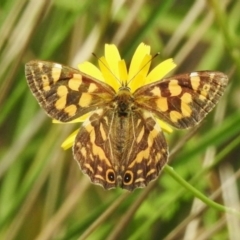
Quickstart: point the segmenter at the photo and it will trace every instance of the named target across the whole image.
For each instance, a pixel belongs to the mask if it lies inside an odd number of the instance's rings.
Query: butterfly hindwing
[[[130,113],[130,121],[131,123],[129,129],[130,135],[129,133],[128,145],[123,153],[121,162],[123,166],[125,166],[122,176],[123,182],[122,187],[131,191],[136,188],[143,187],[147,186],[149,182],[155,180],[158,176],[161,170],[166,163],[168,159],[168,146],[162,131],[158,123],[155,118],[151,112],[144,110],[138,109]]]
[[[113,188],[117,186],[116,175],[115,169],[117,160],[114,156],[112,143],[111,141],[112,139],[110,135],[111,129],[111,122],[114,117],[114,112],[109,109],[109,107],[105,107],[107,108],[97,110],[93,112],[89,118],[83,123],[76,137],[73,147],[73,154],[75,159],[78,163],[82,171],[89,176],[92,182],[96,184],[102,185],[105,189],[109,189]]]
[[[146,85],[136,90],[134,94],[136,105],[144,109],[154,112],[156,116],[177,128],[188,128],[196,125],[210,112],[222,96],[228,81],[228,79],[226,75],[220,72],[204,71],[190,73],[177,75],[151,84]]]
[[[131,111],[128,117],[124,118],[118,115],[118,109],[113,107],[108,107],[95,111],[83,124],[75,140],[73,151],[75,158],[79,164],[83,172],[89,176],[92,182],[102,185],[106,190],[118,186],[131,191],[138,187],[145,187],[151,181],[157,178],[160,171],[167,161],[168,155],[168,147],[160,127],[150,112],[139,110]]]
[[[35,96],[40,104],[52,118],[65,122],[72,120],[88,112],[105,105],[111,100],[115,92],[110,86],[93,78],[88,76],[73,68],[56,63],[41,61],[29,61],[25,67],[25,72],[28,84],[32,92]]]

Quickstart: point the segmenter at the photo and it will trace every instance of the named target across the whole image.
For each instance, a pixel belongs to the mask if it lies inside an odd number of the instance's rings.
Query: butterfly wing
[[[28,62],[25,67],[25,73],[27,80],[27,82],[33,94],[37,99],[39,103],[45,110],[48,114],[51,117],[64,122],[70,121],[88,112],[108,104],[112,99],[115,93],[115,92],[110,86],[87,75],[82,73],[76,69],[56,63],[35,60]]]
[[[117,186],[117,182],[116,178],[117,174],[116,171],[118,164],[116,157],[116,153],[113,146],[115,140],[111,136],[112,126],[112,122],[114,118],[114,111],[108,107],[94,111],[91,115],[82,125],[75,139],[75,142],[73,146],[73,154],[75,159],[78,163],[83,173],[89,176],[89,177],[93,183],[100,185],[107,189],[115,188]]]
[[[142,110],[131,111],[127,117],[119,117],[117,110],[109,107],[95,111],[83,124],[76,138],[73,148],[74,156],[83,172],[88,175],[93,183],[101,185],[106,189],[114,188],[118,186],[131,191],[139,187],[145,187],[151,181],[157,178],[160,171],[166,162],[168,157],[168,150],[166,141],[160,127],[156,122],[152,114],[146,111]]]
[[[220,72],[204,71],[190,73],[177,75],[163,80],[146,85],[138,89],[134,93],[135,102],[138,107],[151,111],[156,114],[156,116],[173,126],[177,128],[188,128],[196,125],[210,112],[219,100],[219,99],[223,94],[229,78],[224,74]]]
[[[168,146],[162,131],[158,123],[155,118],[151,112],[140,109],[136,109],[135,111],[131,112],[129,118],[130,122],[129,131],[130,131],[127,148],[123,152],[121,159],[121,165],[125,167],[121,171],[122,183],[121,187],[130,191],[134,190],[136,188],[143,187],[147,186],[149,182],[154,180],[158,177],[161,170],[166,163],[168,159]]]

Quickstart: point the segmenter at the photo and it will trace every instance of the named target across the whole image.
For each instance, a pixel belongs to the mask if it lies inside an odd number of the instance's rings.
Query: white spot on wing
[[[190,77],[196,77],[200,75],[196,72],[192,72],[191,74],[190,72]]]
[[[53,67],[59,68],[62,69],[62,65],[57,63],[54,63]]]

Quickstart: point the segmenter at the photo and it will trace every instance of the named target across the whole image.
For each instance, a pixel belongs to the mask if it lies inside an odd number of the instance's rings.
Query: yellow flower
[[[154,69],[149,72],[149,70],[152,58],[150,54],[150,46],[141,43],[137,48],[134,54],[130,64],[129,71],[127,69],[125,61],[121,59],[120,55],[116,46],[112,44],[105,44],[105,56],[101,57],[98,62],[100,68],[98,68],[89,62],[85,62],[78,65],[79,70],[82,72],[106,83],[113,87],[117,93],[120,87],[127,84],[130,89],[132,93],[137,89],[142,86],[153,82],[161,79],[173,69],[176,65],[172,59],[168,59],[157,65]],[[63,149],[67,149],[72,146],[78,131],[78,130],[73,133],[65,140],[61,146]],[[172,129],[164,122],[158,120],[160,125],[164,131],[168,132],[172,132]],[[71,122],[83,122],[90,114],[85,114],[85,115]],[[55,123],[58,122],[54,120]]]

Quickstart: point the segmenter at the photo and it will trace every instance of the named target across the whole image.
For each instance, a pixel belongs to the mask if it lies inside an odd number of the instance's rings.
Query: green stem
[[[179,183],[188,190],[196,197],[198,198],[207,205],[219,211],[220,211],[233,214],[239,217],[240,219],[240,212],[232,208],[226,207],[213,201],[209,198],[204,195],[190,184],[178,175],[173,169],[173,168],[167,165],[164,167],[164,171],[166,172],[172,177]]]

